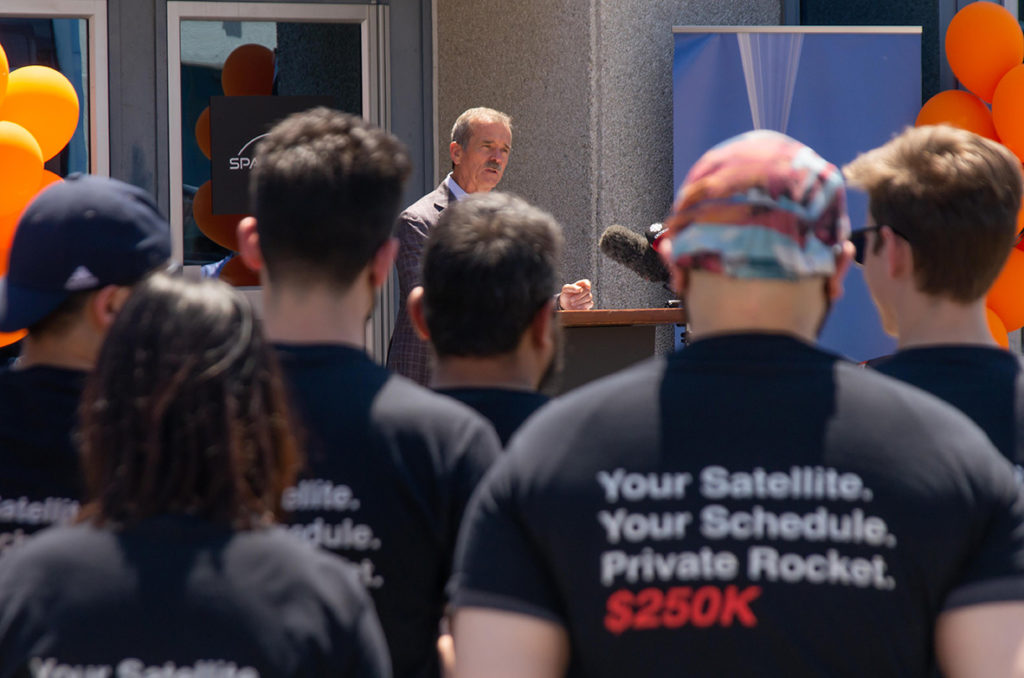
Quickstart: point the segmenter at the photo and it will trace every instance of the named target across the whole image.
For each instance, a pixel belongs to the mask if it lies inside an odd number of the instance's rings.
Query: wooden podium
[[[650,308],[646,309],[599,309],[584,311],[559,311],[557,315],[564,330],[564,363],[561,377],[554,391],[559,394],[653,356],[655,352],[655,334],[657,325],[683,325],[686,321],[685,311],[680,308]]]

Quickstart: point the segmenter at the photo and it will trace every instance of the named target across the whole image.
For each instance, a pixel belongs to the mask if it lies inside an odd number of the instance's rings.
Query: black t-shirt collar
[[[746,332],[716,335],[698,339],[684,349],[674,354],[674,359],[684,362],[714,358],[727,358],[740,362],[759,362],[765,360],[778,360],[782,358],[797,358],[801,357],[833,360],[841,358],[794,335],[778,333],[758,332]]]

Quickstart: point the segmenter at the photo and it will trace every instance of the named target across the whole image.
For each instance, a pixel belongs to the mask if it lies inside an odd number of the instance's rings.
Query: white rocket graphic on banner
[[[786,134],[804,36],[800,34],[786,33],[738,33],[737,38],[754,129],[768,129]]]

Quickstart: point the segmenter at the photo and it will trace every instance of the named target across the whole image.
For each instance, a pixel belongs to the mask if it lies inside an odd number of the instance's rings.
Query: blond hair
[[[886,144],[861,155],[842,169],[850,185],[865,190],[869,195],[871,216],[876,224],[890,226],[906,238],[912,247],[916,283],[921,292],[965,303],[981,298],[997,277],[1015,241],[1022,191],[1021,163],[1005,146],[970,132],[943,125],[908,128]]]

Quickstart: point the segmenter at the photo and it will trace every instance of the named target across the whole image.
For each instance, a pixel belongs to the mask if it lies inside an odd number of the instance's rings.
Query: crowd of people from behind
[[[511,149],[511,118],[492,109],[469,109],[452,131],[452,172],[435,192],[400,212],[411,161],[399,139],[357,117],[320,107],[282,120],[259,143],[251,179],[252,215],[238,224],[240,257],[262,280],[261,312],[220,280],[187,280],[170,263],[169,227],[146,192],[113,179],[75,175],[43,191],[20,218],[0,294],[0,331],[28,330],[18,360],[0,372],[0,676],[149,676],[223,678],[293,676],[514,678],[568,676],[1024,676],[1024,498],[1014,468],[1024,441],[1021,360],[994,345],[985,322],[984,296],[1016,240],[1022,189],[1020,163],[1001,145],[950,127],[911,128],[841,170],[796,140],[767,130],[742,134],[709,150],[690,170],[669,213],[658,246],[687,312],[691,344],[550,400],[539,390],[560,364],[559,310],[593,306],[590,281],[560,285],[561,229],[551,215],[520,198],[495,191]],[[851,265],[859,265],[898,352],[865,368],[823,350],[815,341]],[[366,320],[395,264],[405,293],[391,360],[409,379],[374,362],[363,349]],[[844,176],[869,196],[869,223],[850,232]]]

